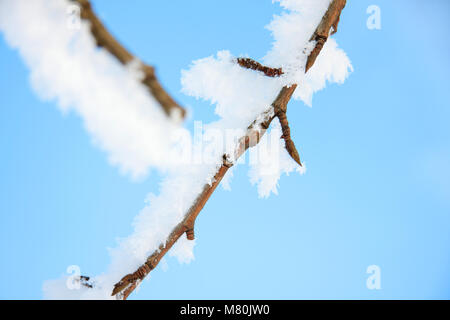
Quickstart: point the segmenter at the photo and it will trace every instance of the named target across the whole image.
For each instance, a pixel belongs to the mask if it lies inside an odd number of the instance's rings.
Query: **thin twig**
[[[282,134],[281,138],[285,140],[285,147],[292,159],[300,166],[302,166],[301,160],[300,159],[299,152],[298,152],[294,142],[291,137],[289,122],[288,123],[287,115],[285,110],[283,110],[279,109],[275,111],[275,114],[279,120],[282,130]]]
[[[287,105],[285,106],[281,106],[274,109],[275,116],[279,119],[283,134],[281,138],[285,140],[285,147],[292,159],[302,167],[299,154],[295,145],[291,137],[290,128],[286,113],[287,109]],[[257,71],[264,73],[267,77],[278,77],[284,74],[281,68],[273,68],[265,66],[254,60],[250,58],[238,58],[237,62],[241,67]]]
[[[265,74],[266,76],[271,77],[278,77],[284,74],[281,68],[274,68],[265,66],[258,62],[250,58],[239,58],[238,57],[237,62],[241,67],[261,72]]]
[[[330,34],[333,34],[337,32],[338,24],[340,20],[340,15],[342,11],[346,4],[346,0],[333,0],[330,4],[326,12],[314,33],[310,39],[310,41],[315,41],[316,43],[314,48],[309,55],[306,63],[305,72],[308,72],[313,65],[315,61],[322,49]]]

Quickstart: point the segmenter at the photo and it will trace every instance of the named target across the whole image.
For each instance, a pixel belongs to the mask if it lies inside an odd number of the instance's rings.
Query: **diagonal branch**
[[[162,258],[179,238],[185,233],[192,239],[195,220],[217,187],[228,170],[234,164],[228,161],[228,156],[224,154],[222,166],[216,172],[213,182],[205,185],[202,191],[197,198],[186,214],[184,218],[173,230],[167,239],[147,260],[137,271],[122,278],[115,286],[112,295],[122,299],[127,299],[128,297],[145,277],[154,269]],[[241,138],[235,151],[234,159],[236,160],[248,149],[257,144],[262,136],[269,127],[276,115],[276,110],[286,110],[289,101],[298,85],[294,84],[292,85],[283,87],[271,107],[248,127],[246,135]],[[316,46],[309,56],[307,62],[305,70],[307,72],[314,63],[331,31],[336,30],[340,15],[346,3],[346,0],[332,0],[327,11],[323,17],[318,27],[311,38],[313,42],[316,41]]]
[[[228,157],[224,154],[223,159],[223,163],[216,173],[212,183],[204,186],[202,191],[186,214],[183,220],[173,230],[164,244],[150,256],[144,264],[137,271],[122,278],[115,286],[112,295],[118,295],[119,298],[126,299],[139,284],[157,265],[162,258],[181,236],[185,233],[189,236],[190,231],[194,228],[195,221],[202,209],[225,175],[228,170],[234,165],[228,161]],[[233,158],[238,159],[248,149],[256,145],[269,126],[275,116],[273,112],[269,111],[265,113],[260,121],[255,121],[248,127],[246,135],[240,139]],[[297,86],[292,84],[292,86],[283,88],[272,105],[272,108],[278,108],[287,105]]]
[[[124,47],[115,39],[98,18],[93,10],[89,0],[74,0],[80,7],[80,14],[81,18],[89,22],[90,26],[91,32],[98,46],[104,48],[124,65],[128,64],[137,59]],[[186,114],[185,109],[178,104],[167,92],[160,84],[156,76],[154,67],[141,63],[140,68],[144,75],[142,82],[147,88],[152,95],[160,104],[167,116],[178,115],[182,118],[184,118]]]

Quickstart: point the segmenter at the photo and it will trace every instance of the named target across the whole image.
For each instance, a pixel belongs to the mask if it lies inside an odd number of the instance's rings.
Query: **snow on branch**
[[[93,143],[108,154],[109,161],[134,178],[141,178],[146,176],[150,169],[166,170],[170,165],[168,160],[179,142],[175,139],[180,133],[191,134],[180,126],[180,122],[168,117],[153,93],[144,85],[139,82],[143,79],[156,87],[152,72],[142,75],[142,64],[136,60],[119,45],[114,45],[120,61],[103,48],[98,48],[90,28],[95,25],[97,30],[103,30],[103,34],[107,34],[105,30],[100,28],[97,19],[94,24],[82,19],[74,29],[69,23],[68,9],[76,6],[73,2],[65,0],[1,0],[0,5],[0,29],[9,45],[17,49],[30,72],[31,85],[42,99],[56,101],[63,112],[74,111],[80,116],[86,129],[92,138]],[[81,13],[85,15],[93,15],[85,8]],[[105,47],[109,47],[113,40],[105,41]]]
[[[89,21],[91,33],[95,39],[97,45],[106,49],[123,64],[126,65],[131,63],[137,59],[113,37],[98,18],[93,10],[89,0],[72,0],[79,4],[81,9],[80,15],[82,19]],[[176,119],[185,117],[186,112],[166,91],[161,85],[156,77],[154,68],[139,61],[138,69],[144,74],[141,80],[162,107],[165,113],[169,116],[174,116]]]
[[[238,57],[237,62],[241,67],[253,70],[259,71],[265,74],[266,76],[271,77],[277,77],[282,76],[283,72],[281,68],[274,68],[265,66],[258,62],[250,58],[239,58]]]
[[[216,172],[211,183],[204,186],[202,191],[186,213],[184,218],[172,231],[164,244],[161,244],[159,248],[149,256],[146,262],[133,273],[127,275],[115,284],[112,294],[121,299],[126,299],[136,288],[139,284],[156,266],[165,254],[184,233],[188,233],[188,238],[193,239],[190,235],[194,227],[195,221],[197,217],[233,163],[234,162],[228,161],[229,155],[225,153],[222,157],[223,163]],[[261,137],[270,125],[275,116],[279,117],[280,122],[285,122],[284,134],[289,135],[285,114],[287,106],[298,84],[291,84],[283,87],[272,104],[270,110],[257,117],[252,124],[248,127],[246,135],[241,138],[234,154],[234,160],[237,160],[247,149],[258,144]],[[318,27],[311,38],[315,38],[318,33],[323,31],[324,26],[329,26],[328,33],[332,26],[337,24],[336,17],[339,17],[345,5],[346,0],[332,0],[326,12],[323,16]],[[312,61],[312,65],[323,47],[323,44],[316,46],[307,57],[307,61]],[[290,151],[292,157],[301,165],[295,146],[291,145],[286,148],[295,148]],[[314,59],[310,60],[311,53],[315,55]],[[290,138],[284,137],[287,143]],[[305,67],[305,72],[310,69]]]
[[[73,109],[79,114],[96,144],[109,154],[110,161],[134,176],[142,176],[151,168],[156,168],[165,174],[158,195],[150,195],[147,204],[133,221],[134,231],[129,237],[120,240],[119,245],[110,251],[113,260],[106,273],[92,278],[80,277],[81,289],[76,292],[68,292],[64,279],[47,281],[44,286],[45,297],[56,298],[105,299],[110,298],[126,299],[142,282],[168,252],[184,262],[190,261],[195,240],[194,232],[196,219],[220,183],[245,155],[247,150],[258,155],[257,161],[250,161],[250,182],[258,184],[258,194],[263,197],[276,192],[280,175],[294,171],[303,173],[305,169],[291,136],[286,107],[291,99],[300,99],[310,106],[313,93],[324,88],[327,82],[342,83],[352,69],[349,59],[329,35],[335,32],[346,0],[276,0],[286,11],[275,17],[268,27],[274,38],[273,46],[260,63],[250,58],[237,58],[227,51],[220,51],[216,55],[194,61],[188,69],[182,71],[181,83],[185,94],[209,101],[214,107],[219,120],[202,126],[201,131],[213,137],[215,132],[222,133],[231,128],[238,132],[229,143],[205,142],[201,162],[190,161],[174,164],[169,161],[175,150],[193,141],[191,133],[172,120],[174,113],[184,117],[184,109],[175,102],[157,81],[153,68],[139,61],[113,38],[96,16],[87,0],[0,0],[0,28],[11,46],[17,48],[31,72],[31,80],[34,88],[44,99],[57,99],[62,110]],[[65,27],[67,6],[75,1],[79,4],[83,21],[80,30],[70,30]],[[267,136],[275,137],[271,151],[266,140]],[[181,136],[186,139],[174,139]]]

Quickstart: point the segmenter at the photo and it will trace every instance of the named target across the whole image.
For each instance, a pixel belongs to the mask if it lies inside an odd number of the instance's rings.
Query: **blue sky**
[[[213,299],[217,298],[270,299],[310,299],[450,298],[450,131],[449,44],[445,36],[450,24],[450,4],[444,0],[359,1],[348,1],[336,39],[351,59],[355,70],[343,86],[332,85],[314,96],[312,109],[299,102],[290,103],[288,111],[293,135],[308,169],[306,175],[282,176],[278,196],[258,200],[257,189],[249,184],[246,167],[240,166],[234,173],[231,192],[218,189],[201,214],[197,224],[197,242],[194,262],[182,266],[173,258],[167,258],[168,269],[158,268],[132,298],[167,299]],[[147,194],[158,190],[159,175],[153,173],[145,181],[135,182],[108,164],[106,155],[93,145],[79,118],[73,114],[62,115],[54,101],[41,102],[30,89],[27,70],[17,54],[0,38],[0,209],[1,299],[41,299],[43,280],[60,277],[70,265],[80,265],[83,274],[94,275],[104,272],[109,262],[107,247],[115,247],[117,237],[124,237],[132,232],[131,221],[143,206]],[[196,120],[214,119],[213,108],[181,93],[180,70],[187,68],[192,60],[211,55],[222,49],[260,59],[270,47],[271,37],[264,27],[280,9],[269,0],[188,1],[136,1],[132,3],[98,0],[93,3],[105,23],[124,44],[145,61],[156,65],[162,82],[177,99],[192,110],[189,126]],[[371,3],[381,7],[382,30],[368,30],[366,9]],[[381,269],[381,290],[368,290],[366,268],[377,264]]]

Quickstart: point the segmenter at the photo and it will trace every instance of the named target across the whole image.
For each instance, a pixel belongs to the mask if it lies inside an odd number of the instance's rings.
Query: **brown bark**
[[[81,18],[89,22],[90,26],[91,32],[98,46],[104,48],[124,65],[129,63],[136,59],[133,55],[114,38],[97,17],[93,10],[89,0],[72,0],[79,4],[80,8],[80,14]],[[141,82],[149,91],[158,102],[168,116],[174,114],[178,114],[181,118],[185,117],[186,113],[185,109],[178,104],[166,91],[159,82],[156,76],[154,67],[142,63],[141,70],[144,74],[144,77]]]
[[[115,286],[112,295],[116,295],[119,298],[126,299],[138,285],[156,266],[162,258],[179,238],[186,232],[189,239],[193,239],[193,232],[195,221],[200,212],[203,208],[210,197],[217,187],[228,170],[233,164],[228,161],[228,155],[223,155],[223,163],[216,173],[213,182],[205,185],[202,191],[186,214],[184,218],[173,230],[165,242],[147,260],[137,271],[122,278]],[[258,143],[261,137],[269,127],[275,116],[281,117],[280,122],[286,122],[285,115],[287,109],[287,105],[298,85],[294,84],[282,88],[278,96],[272,104],[270,109],[264,113],[260,121],[255,120],[248,128],[246,135],[241,138],[235,152],[234,159],[238,159],[248,148],[252,147]],[[311,38],[312,41],[316,41],[316,45],[314,49],[310,54],[306,63],[305,72],[307,72],[314,63],[328,37],[330,30],[334,32],[337,30],[337,26],[341,12],[345,6],[346,0],[333,0],[330,4],[328,9]],[[289,126],[285,123],[284,126],[283,135],[286,142],[286,148],[291,148],[292,155],[300,165],[300,158],[294,152],[295,146],[288,146],[287,141],[290,140],[290,134],[286,130]]]
[[[282,76],[283,72],[281,68],[273,68],[265,66],[254,60],[250,58],[239,58],[238,57],[237,62],[241,67],[261,72],[265,74],[266,76],[271,77],[277,77]]]
[[[309,55],[306,63],[305,72],[308,72],[313,65],[315,61],[322,49],[329,36],[337,32],[338,24],[340,20],[340,15],[342,11],[346,4],[346,0],[333,0],[330,4],[325,14],[314,33],[310,39],[310,41],[315,41],[316,43],[314,48]]]

